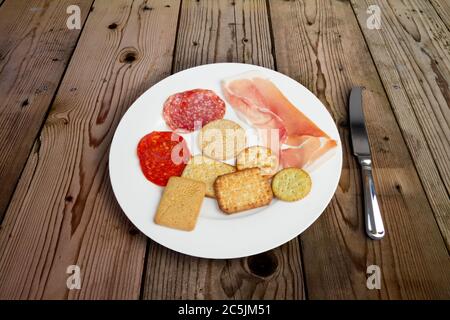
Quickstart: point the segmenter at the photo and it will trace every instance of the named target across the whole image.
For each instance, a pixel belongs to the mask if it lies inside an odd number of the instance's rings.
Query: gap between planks
[[[338,190],[326,211],[302,236],[304,264],[309,298],[360,298],[381,299],[449,297],[448,256],[429,203],[388,100],[385,91],[369,53],[355,15],[349,2],[333,1],[322,1],[316,4],[305,1],[271,1],[273,18],[278,22],[274,25],[278,66],[282,72],[293,77],[313,91],[332,112],[339,127],[344,149],[344,167]],[[387,231],[387,237],[379,242],[368,240],[363,230],[359,171],[348,144],[348,125],[347,114],[348,92],[353,85],[362,85],[366,87],[364,100],[369,137],[373,153],[375,182],[384,214]],[[379,265],[383,271],[383,291],[373,293],[365,287],[365,267],[370,264]],[[380,111],[383,116],[380,121]]]
[[[165,248],[151,241],[145,280],[142,284],[144,288],[142,298],[147,299],[228,299],[278,298],[293,299],[304,299],[304,290],[299,239],[297,238],[285,245],[253,257],[238,259],[218,260],[202,259],[186,256]],[[183,1],[180,13],[173,72],[179,71],[200,64],[225,61],[251,63],[274,68],[274,59],[272,55],[269,26],[270,22],[267,17],[267,3],[263,1],[226,1]],[[265,264],[273,270],[257,270],[265,275],[255,274],[253,268]]]
[[[10,161],[14,161],[14,166],[10,166],[11,162],[5,159],[4,167],[8,169],[9,172],[5,178],[3,173],[1,174],[7,182],[4,182],[3,187],[2,194],[0,198],[0,226],[2,222],[18,183],[25,167],[26,161],[30,156],[33,149],[33,146],[39,138],[40,133],[47,117],[50,111],[50,107],[53,103],[70,62],[79,39],[92,7],[94,0],[83,0],[83,3],[77,2],[78,5],[82,8],[81,19],[81,27],[79,31],[68,31],[71,32],[78,32],[73,46],[71,43],[66,44],[69,49],[67,50],[66,57],[60,58],[59,56],[57,59],[53,58],[54,61],[61,61],[66,64],[62,69],[56,70],[52,70],[52,64],[48,65],[48,69],[42,70],[43,74],[51,73],[50,80],[52,76],[56,75],[55,84],[44,86],[51,88],[47,88],[43,91],[52,92],[50,96],[43,100],[45,101],[40,100],[31,107],[38,110],[30,111],[26,111],[24,112],[42,113],[42,116],[37,115],[37,118],[32,116],[31,117],[39,126],[39,128],[33,124],[35,126],[27,126],[27,135],[24,135],[23,141],[16,141],[13,147],[6,150],[4,150],[4,157],[11,159]],[[25,102],[19,101],[22,105],[26,102],[28,108],[29,108],[28,104],[34,103],[30,97],[41,89],[38,88],[33,92],[35,88],[31,87],[25,95],[27,97]],[[28,56],[15,55],[15,60],[21,60],[25,61],[31,58]],[[29,68],[35,68],[36,65],[45,64],[45,61],[38,61],[39,63],[32,64]],[[6,6],[7,2],[5,1],[0,6],[0,10],[6,10]],[[37,5],[40,3],[36,1],[29,3]],[[51,32],[56,26],[53,27],[46,31]],[[25,145],[26,150],[22,150],[22,145]],[[17,153],[13,156],[8,154],[9,153]],[[66,6],[62,4],[61,9],[65,8]],[[11,105],[12,110],[16,105]],[[5,130],[9,130],[8,127],[5,126]],[[38,44],[38,48],[34,50],[37,51],[40,47]],[[45,32],[42,30],[40,36]],[[65,9],[62,13],[66,14]],[[41,60],[46,59],[43,56]],[[12,128],[11,130],[16,130],[16,128]],[[44,30],[48,29],[47,25]],[[15,18],[11,16],[7,18]],[[12,90],[7,94],[11,94]],[[46,44],[42,41],[44,46]],[[8,21],[6,18],[4,21]],[[0,123],[2,120],[0,117]],[[9,0],[8,5],[11,0]]]
[[[449,125],[445,113],[450,102],[443,92],[436,89],[432,91],[424,89],[425,85],[440,88],[438,81],[428,75],[435,73],[439,74],[444,73],[444,78],[450,79],[449,73],[450,59],[437,53],[440,47],[440,39],[437,35],[449,32],[434,7],[427,2],[419,2],[409,1],[393,8],[377,2],[382,10],[382,24],[380,30],[367,30],[364,26],[367,2],[352,0],[352,8],[359,22],[360,28],[370,52],[398,123],[405,141],[424,190],[433,211],[435,220],[448,251],[450,252],[450,206],[448,186],[450,187],[448,163],[435,160],[443,158],[436,149],[443,149],[444,157],[449,157],[445,150],[450,150],[447,131]],[[435,67],[429,68],[428,57],[431,64],[435,63]],[[447,129],[438,122],[443,124],[447,123]],[[421,47],[421,52],[415,48]],[[429,116],[432,122],[426,120]],[[447,60],[447,69],[444,67]],[[443,111],[439,111],[440,105]],[[448,91],[448,81],[446,85]]]
[[[176,22],[171,13],[178,9],[178,0],[168,0],[163,3],[156,1],[136,1],[132,3],[123,0],[111,2],[96,1],[94,12],[90,15],[73,56],[41,135],[42,141],[28,161],[10,206],[0,233],[0,296],[7,298],[64,298],[75,299],[98,298],[125,299],[138,298],[145,251],[145,238],[133,230],[113,197],[108,177],[106,155],[115,126],[125,110],[145,89],[169,74]],[[82,288],[76,292],[67,290],[65,269],[70,264],[77,264],[83,269]],[[125,55],[135,55],[132,61],[122,59]],[[78,87],[76,91],[69,90],[74,86]],[[95,40],[96,47],[91,46]],[[158,46],[152,45],[158,41]]]

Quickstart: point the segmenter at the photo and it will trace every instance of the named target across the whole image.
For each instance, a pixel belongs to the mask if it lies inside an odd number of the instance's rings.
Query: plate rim
[[[330,203],[336,192],[342,172],[343,158],[342,141],[336,123],[331,114],[325,106],[315,94],[296,80],[278,71],[261,66],[250,64],[234,62],[220,62],[214,63],[204,64],[181,70],[166,77],[157,82],[148,88],[137,98],[133,102],[121,117],[115,129],[113,137],[109,148],[108,163],[108,171],[113,194],[123,213],[131,223],[135,227],[147,237],[160,245],[177,252],[190,256],[208,259],[229,259],[246,257],[272,250],[290,241],[299,236],[315,222],[324,212],[326,208]],[[337,177],[335,184],[330,188],[334,191],[326,199],[319,208],[320,213],[309,223],[302,226],[302,228],[297,228],[294,232],[290,232],[284,239],[288,239],[281,241],[274,241],[273,245],[264,247],[265,249],[249,250],[253,252],[246,254],[228,254],[206,255],[178,248],[161,243],[160,240],[156,240],[145,231],[137,224],[133,220],[131,216],[127,213],[117,195],[117,192],[113,182],[112,165],[111,167],[114,146],[117,136],[118,130],[123,119],[143,97],[150,90],[162,85],[171,78],[188,71],[192,72],[193,70],[201,68],[206,68],[221,65],[241,65],[247,68],[250,66],[255,68],[268,70],[268,72],[274,72],[294,82],[309,92],[320,103],[331,119],[337,133],[337,139],[340,157],[338,158],[339,162]],[[177,230],[175,231],[182,232]]]

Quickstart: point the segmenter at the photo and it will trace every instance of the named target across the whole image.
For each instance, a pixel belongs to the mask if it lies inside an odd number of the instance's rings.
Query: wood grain
[[[0,156],[0,222],[4,214],[27,158],[53,98],[77,41],[80,30],[69,30],[66,25],[67,14],[66,10],[69,5],[78,5],[81,10],[81,24],[83,25],[93,0],[35,1],[13,1],[5,2],[0,8]]]
[[[449,31],[450,31],[450,3],[447,1],[434,0],[430,0],[430,2],[440,17],[442,21],[446,26]],[[420,10],[419,13],[421,13]]]
[[[335,196],[323,215],[301,236],[305,275],[309,298],[316,299],[425,299],[450,297],[450,259],[430,206],[370,55],[349,2],[323,0],[318,2],[302,1],[270,1],[277,65],[280,71],[296,79],[315,93],[330,111],[339,127],[344,153],[342,176]],[[381,241],[371,241],[365,235],[363,225],[362,198],[359,171],[349,145],[347,113],[347,99],[351,86],[360,85],[365,86],[364,100],[366,120],[373,156],[375,181],[387,232],[386,237]],[[378,265],[381,269],[382,277],[381,290],[368,290],[366,286],[366,268],[370,265]]]
[[[211,260],[194,258],[176,253],[152,242],[148,259],[143,294],[143,299],[304,299],[303,276],[299,244],[297,238],[277,249],[248,258],[227,260]],[[259,1],[183,1],[180,19],[174,69],[178,71],[198,64],[229,61],[252,63],[271,68],[275,67],[271,53],[271,45],[266,2]]]
[[[109,1],[97,0],[87,22],[49,115],[24,170],[0,231],[0,298],[38,299],[43,298],[96,299],[130,299],[139,297],[146,247],[146,239],[132,227],[114,199],[110,185],[107,167],[108,150],[116,125],[127,108],[143,91],[170,73],[177,21],[179,2],[175,0],[155,1]],[[66,286],[66,268],[70,265],[78,265],[81,269],[81,289],[69,291]]]
[[[380,30],[369,30],[365,25],[365,9],[367,5],[365,1],[353,1],[353,5],[379,73],[400,126],[439,226],[450,252],[450,101],[450,45],[448,41],[450,33],[430,4],[424,1],[384,2],[370,2],[379,4],[382,14],[382,26]]]

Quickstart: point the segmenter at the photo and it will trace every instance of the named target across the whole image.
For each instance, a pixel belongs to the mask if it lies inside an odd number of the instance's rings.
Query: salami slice
[[[164,104],[163,115],[167,125],[173,130],[177,130],[187,132],[191,132],[202,127],[213,120],[222,119],[225,113],[225,102],[211,90],[203,89],[195,89],[174,94],[169,97]]]
[[[164,132],[154,131],[141,139],[138,145],[137,150],[138,156],[143,174],[148,180],[160,186],[166,186],[168,179],[172,176],[180,176],[183,171],[190,156],[190,154],[185,140],[180,136],[172,132]]]

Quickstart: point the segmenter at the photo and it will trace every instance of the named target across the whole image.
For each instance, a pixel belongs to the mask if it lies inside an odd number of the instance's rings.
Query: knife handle
[[[367,234],[371,239],[378,240],[384,237],[385,231],[382,219],[380,210],[377,199],[372,173],[371,160],[366,158],[362,158],[364,159],[360,159],[360,163],[362,172],[362,177],[364,196],[365,221],[366,231]]]

